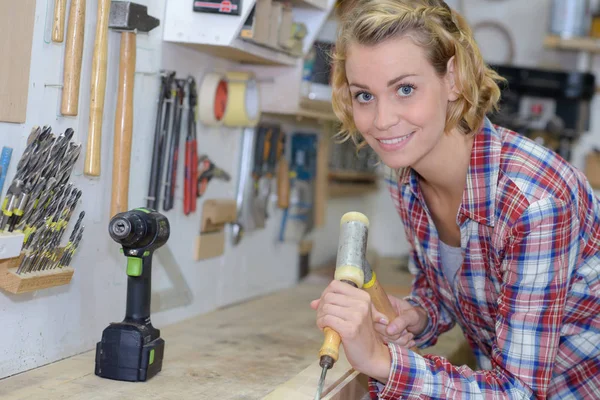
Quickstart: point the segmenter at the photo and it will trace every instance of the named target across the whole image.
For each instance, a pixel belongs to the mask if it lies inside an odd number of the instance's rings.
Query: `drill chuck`
[[[141,208],[117,214],[111,220],[109,224],[109,233],[112,239],[126,248],[150,250],[146,247],[151,247],[155,249],[163,245],[167,240],[170,234],[170,229],[168,221],[163,215],[151,210]]]
[[[110,233],[113,238],[119,240],[123,240],[129,236],[133,229],[132,225],[129,219],[124,217],[120,217],[113,220],[110,226]]]

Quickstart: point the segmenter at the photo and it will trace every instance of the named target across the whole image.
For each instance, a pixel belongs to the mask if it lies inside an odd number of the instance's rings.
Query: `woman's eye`
[[[413,87],[408,85],[403,85],[405,86],[401,86],[398,90],[398,93],[402,96],[408,96],[412,94],[412,92],[414,89]]]
[[[373,96],[372,95],[368,93],[362,92],[357,95],[356,98],[359,102],[364,103],[371,101]]]

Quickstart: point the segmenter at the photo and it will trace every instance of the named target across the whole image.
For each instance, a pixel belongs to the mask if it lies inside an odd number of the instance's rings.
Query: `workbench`
[[[310,301],[317,298],[331,279],[329,274],[321,272],[310,276],[294,287],[209,313],[169,326],[160,326],[162,336],[166,342],[163,370],[149,381],[142,383],[117,382],[94,376],[94,350],[4,379],[0,381],[0,398],[4,400],[57,399],[68,400],[175,399],[209,399],[232,400],[261,399],[316,361],[324,335],[316,326],[315,312],[309,306]],[[379,262],[378,275],[389,293],[407,291],[411,282],[410,273],[400,270],[394,271],[395,261]],[[461,331],[456,328],[441,337],[437,345],[425,352],[449,356],[459,348],[463,340]]]

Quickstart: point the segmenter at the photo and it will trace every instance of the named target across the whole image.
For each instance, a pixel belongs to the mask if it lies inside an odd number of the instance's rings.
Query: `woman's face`
[[[422,49],[407,37],[393,38],[374,46],[365,46],[353,43],[349,47],[346,62],[346,72],[352,99],[352,105],[354,121],[358,130],[384,163],[391,168],[400,168],[410,166],[417,168],[419,163],[426,162],[427,157],[439,142],[444,132],[447,106],[449,101],[456,100],[453,83],[453,69],[451,64],[445,77],[441,79],[427,60]]]

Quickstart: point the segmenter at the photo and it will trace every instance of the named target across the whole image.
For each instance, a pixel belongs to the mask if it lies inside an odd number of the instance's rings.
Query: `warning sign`
[[[193,4],[194,4],[194,8],[193,8],[195,12],[202,12],[222,14],[231,15],[240,15],[241,5],[241,0],[211,0],[197,1],[195,0]]]

